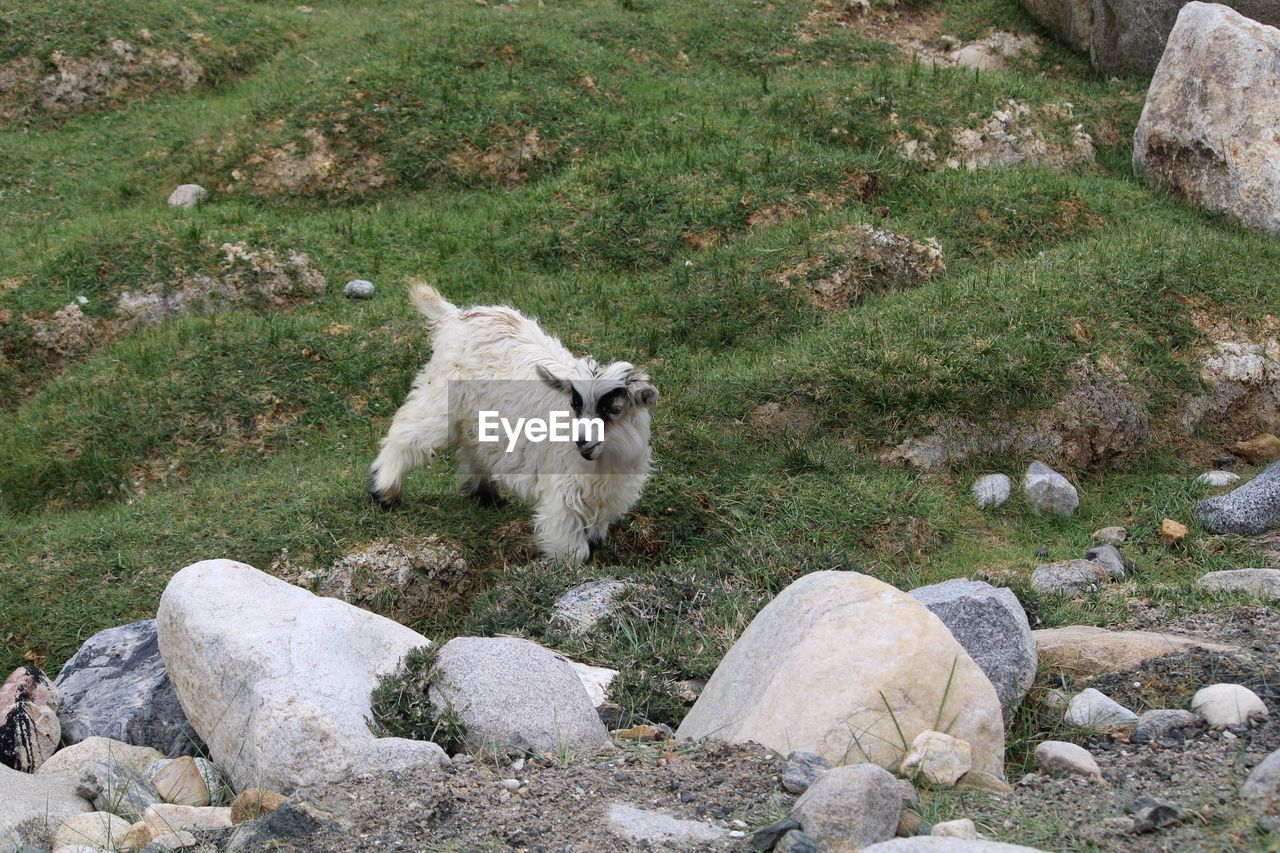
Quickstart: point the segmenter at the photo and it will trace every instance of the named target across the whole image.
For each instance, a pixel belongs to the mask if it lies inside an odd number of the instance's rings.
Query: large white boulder
[[[161,597],[157,618],[160,651],[187,718],[208,747],[214,763],[229,776],[236,788],[259,786],[288,793],[301,786],[344,779],[361,772],[443,762],[447,758],[436,744],[395,738],[377,738],[369,731],[370,695],[380,676],[394,672],[410,649],[430,644],[426,638],[395,622],[334,599],[319,597],[239,562],[212,559],[185,567],[172,578]]]
[[[1247,18],[1224,5],[1192,2],[1181,8],[1154,76],[1134,135],[1134,168],[1155,184],[1162,185],[1236,221],[1280,237],[1280,123],[1280,30]]]
[[[753,741],[785,754],[801,748],[815,752],[837,764],[871,762],[884,767],[896,767],[917,734],[938,728],[971,744],[973,768],[1003,778],[1004,733],[1000,701],[990,681],[939,618],[910,596],[874,578],[852,572],[814,572],[792,583],[759,613],[724,658],[677,732],[679,738],[712,738],[733,742]]]

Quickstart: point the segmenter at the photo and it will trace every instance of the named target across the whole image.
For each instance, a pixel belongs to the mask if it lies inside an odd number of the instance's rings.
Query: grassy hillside
[[[1245,566],[1243,544],[1199,541],[1171,551],[1155,535],[1165,515],[1188,521],[1200,491],[1190,484],[1222,434],[1166,442],[1163,426],[1197,383],[1207,315],[1248,336],[1280,309],[1280,243],[1238,229],[1139,183],[1128,164],[1144,84],[1097,77],[1083,60],[1048,42],[996,72],[928,66],[885,35],[884,14],[933,44],[941,33],[968,40],[998,29],[1037,33],[1013,0],[930,0],[864,16],[827,1],[546,0],[542,2],[317,2],[310,13],[290,2],[30,2],[0,7],[1,63],[50,71],[51,56],[96,57],[108,33],[201,57],[209,70],[198,86],[136,85],[76,109],[14,108],[0,135],[0,491],[0,673],[27,657],[55,671],[89,634],[152,613],[168,576],[199,558],[232,557],[265,569],[283,553],[321,567],[364,542],[436,533],[462,549],[482,591],[438,623],[413,626],[434,638],[464,631],[525,633],[626,673],[620,696],[635,708],[672,723],[684,712],[677,681],[706,675],[766,598],[799,573],[830,564],[866,571],[904,588],[953,576],[994,577],[1017,588],[1039,625],[1120,619],[1135,592],[1179,608],[1205,604],[1187,591],[1204,570]],[[640,503],[590,565],[575,570],[533,566],[527,508],[483,509],[455,492],[452,463],[410,476],[400,510],[378,514],[364,495],[365,471],[428,346],[403,284],[422,274],[458,303],[507,303],[536,316],[575,350],[646,363],[663,395],[656,419],[657,473]],[[1050,408],[1081,360],[1120,365],[1150,411],[1156,441],[1126,467],[1075,471],[1084,501],[1072,520],[1037,519],[1017,498],[999,512],[976,511],[966,489],[981,470],[1021,471],[1020,454],[966,462],[930,478],[882,462],[881,451],[949,416],[996,424]],[[863,223],[941,245],[946,271],[917,286],[870,286],[833,311],[805,297],[802,277],[839,266],[849,230]],[[1137,579],[1087,602],[1037,598],[1025,585],[1038,557],[1073,558],[1106,523],[1131,527]],[[980,128],[1011,101],[1027,104],[1047,151],[1008,168],[942,169],[954,128]],[[601,635],[574,640],[546,625],[551,600],[574,582],[611,575],[651,583]],[[155,322],[124,310],[121,295],[209,292],[213,281],[237,294]],[[208,187],[211,203],[189,212],[165,206],[171,188],[188,181]],[[1063,162],[1078,123],[1092,137],[1096,158]],[[340,288],[356,276],[378,284],[372,302],[348,302]],[[937,162],[901,157],[906,139],[934,139]]]

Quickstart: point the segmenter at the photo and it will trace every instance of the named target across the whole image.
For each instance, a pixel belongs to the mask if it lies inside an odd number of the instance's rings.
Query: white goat
[[[396,414],[371,469],[370,495],[385,510],[397,503],[404,473],[431,462],[436,452],[455,451],[461,488],[487,505],[502,503],[499,485],[535,507],[534,530],[542,554],[583,562],[606,536],[610,524],[623,516],[639,497],[651,469],[650,431],[651,409],[659,397],[647,374],[624,361],[601,367],[592,357],[575,358],[560,341],[544,332],[536,322],[505,306],[486,306],[458,309],[427,283],[414,282],[409,295],[432,331],[432,356],[415,379],[407,399]],[[549,418],[552,412],[571,412],[574,419],[600,419],[604,437],[575,435],[573,441],[533,441],[481,441],[480,412],[498,412],[502,418]]]

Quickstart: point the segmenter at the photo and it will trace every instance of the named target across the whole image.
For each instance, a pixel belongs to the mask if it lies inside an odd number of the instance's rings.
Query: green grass
[[[146,27],[178,51],[193,16],[228,59],[211,86],[108,101],[91,111],[0,129],[0,448],[0,673],[28,656],[55,670],[93,631],[152,614],[167,578],[196,559],[230,556],[266,569],[284,548],[324,565],[364,541],[436,532],[459,546],[485,592],[439,622],[413,626],[438,640],[464,632],[525,634],[583,660],[624,670],[616,698],[630,710],[673,724],[685,713],[678,681],[705,677],[761,606],[790,580],[817,567],[863,570],[904,588],[952,577],[988,577],[1014,586],[1038,625],[1115,621],[1132,593],[1184,608],[1212,605],[1190,585],[1204,570],[1244,565],[1244,546],[1200,539],[1172,552],[1155,535],[1163,516],[1190,521],[1199,461],[1158,443],[1134,470],[1081,472],[1082,512],[1070,520],[1038,519],[1017,499],[998,513],[974,510],[966,486],[987,465],[1016,474],[1026,459],[991,459],[930,479],[881,464],[880,450],[948,415],[991,421],[1041,409],[1056,398],[1074,361],[1105,357],[1123,366],[1161,424],[1196,385],[1197,311],[1250,330],[1279,310],[1280,245],[1187,207],[1132,177],[1129,141],[1143,95],[1139,83],[1105,80],[1053,44],[1009,74],[926,69],[849,27],[797,39],[809,3],[554,0],[538,3],[327,3],[305,16],[289,3],[36,2],[0,10],[7,59],[92,54],[111,35]],[[531,566],[526,507],[484,510],[455,493],[450,462],[407,479],[402,509],[380,515],[366,501],[364,472],[428,347],[403,282],[424,274],[456,302],[504,302],[537,316],[576,350],[646,363],[663,395],[654,426],[658,470],[640,503],[588,567]],[[1060,173],[1035,164],[976,172],[930,170],[894,154],[895,133],[978,126],[1010,100],[1074,105],[1074,119],[1095,135],[1098,162]],[[217,270],[224,242],[307,254],[330,282],[326,293],[282,309],[258,304],[131,331],[118,327],[117,294]],[[824,313],[779,284],[788,267],[832,258],[827,235],[861,222],[942,244],[948,271],[923,286],[873,294],[847,311]],[[1042,546],[1052,559],[1078,556],[1094,528],[1126,523],[1139,569],[1131,586],[1087,600],[1040,598],[1026,584]],[[618,617],[584,639],[548,622],[554,597],[579,581],[609,575],[639,582]],[[968,37],[990,28],[1033,29],[1013,0],[937,0],[947,30]],[[97,330],[91,351],[72,358],[41,349],[34,329],[78,296]],[[763,403],[808,407],[814,428],[789,436],[754,417]],[[172,186],[190,180],[214,191],[207,207],[175,212],[163,203]],[[353,276],[375,280],[379,294],[368,304],[343,300],[340,285]],[[1055,118],[1039,128],[1051,142],[1063,140],[1070,123]]]

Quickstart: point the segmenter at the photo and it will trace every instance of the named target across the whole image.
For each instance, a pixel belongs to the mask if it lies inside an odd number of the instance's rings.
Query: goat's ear
[[[633,370],[628,374],[625,384],[629,400],[634,405],[644,407],[652,407],[657,401],[659,397],[659,392],[650,382],[648,374],[639,370]]]
[[[538,363],[535,367],[537,373],[542,382],[553,390],[569,395],[572,391],[572,384],[566,379],[561,379],[556,377],[546,368]]]

